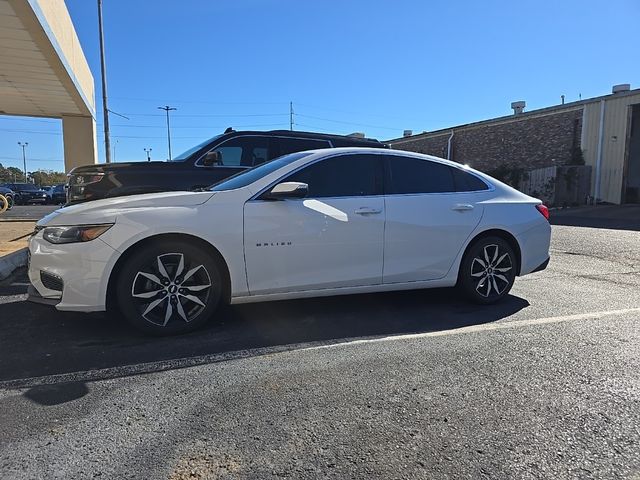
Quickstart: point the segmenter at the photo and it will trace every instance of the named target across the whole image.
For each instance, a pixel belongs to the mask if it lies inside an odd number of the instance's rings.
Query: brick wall
[[[455,133],[452,142],[452,160],[469,165],[482,171],[491,172],[500,167],[514,168],[527,170],[556,165],[564,165],[570,161],[573,148],[580,145],[582,107],[574,110],[552,112],[540,115],[533,113],[484,124],[463,126],[453,129]],[[445,131],[412,138],[401,139],[391,142],[392,148],[429,154],[446,158],[447,154],[447,144],[451,131]]]

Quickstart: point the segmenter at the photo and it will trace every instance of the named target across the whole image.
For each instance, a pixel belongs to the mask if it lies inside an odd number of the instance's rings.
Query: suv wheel
[[[220,301],[222,288],[220,270],[214,258],[200,247],[178,241],[163,241],[146,246],[133,254],[127,261],[117,277],[116,297],[118,307],[132,325],[146,333],[157,335],[169,335],[183,333],[196,329],[207,321],[214,313]]]

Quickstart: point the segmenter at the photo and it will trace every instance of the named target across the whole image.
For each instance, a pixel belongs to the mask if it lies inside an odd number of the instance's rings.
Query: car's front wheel
[[[174,241],[159,241],[140,248],[129,257],[117,277],[116,293],[117,305],[128,321],[135,327],[147,333],[158,335],[169,335],[183,333],[196,329],[207,321],[214,313],[220,301],[222,289],[220,270],[213,256],[203,248],[186,242]]]
[[[507,241],[500,237],[489,236],[479,239],[470,246],[464,256],[460,266],[458,285],[469,299],[477,303],[488,304],[494,303],[500,300],[508,294],[512,287],[516,276],[517,261],[514,251]]]

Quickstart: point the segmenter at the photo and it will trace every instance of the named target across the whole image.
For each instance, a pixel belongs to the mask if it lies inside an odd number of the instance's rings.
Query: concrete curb
[[[5,279],[9,277],[14,271],[20,267],[27,265],[28,251],[26,247],[1,257],[0,258],[0,281]]]

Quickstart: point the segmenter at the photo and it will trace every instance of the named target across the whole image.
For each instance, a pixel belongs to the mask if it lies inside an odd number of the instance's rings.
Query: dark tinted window
[[[248,136],[244,137],[236,137],[224,142],[213,150],[221,153],[222,157],[222,165],[227,166],[238,166],[251,167],[265,162],[268,158],[268,138],[257,136]]]
[[[331,147],[328,141],[322,140],[299,138],[287,138],[275,137],[272,138],[273,156],[275,157],[291,153],[309,150],[327,148]]]
[[[474,175],[473,175],[458,168],[452,168],[453,172],[455,185],[458,192],[474,191],[487,190],[488,186],[480,179]]]
[[[39,189],[38,187],[32,184],[15,184],[14,186],[14,190],[21,191],[38,191]]]
[[[389,171],[386,192],[388,194],[442,193],[455,191],[452,168],[446,165],[439,163],[421,159],[397,156],[388,156]]]
[[[315,198],[326,197],[367,196],[380,194],[382,189],[382,156],[376,155],[356,154],[358,155],[343,155],[329,158],[315,163],[291,175],[281,181],[292,181],[306,183],[309,187],[309,197]]]

